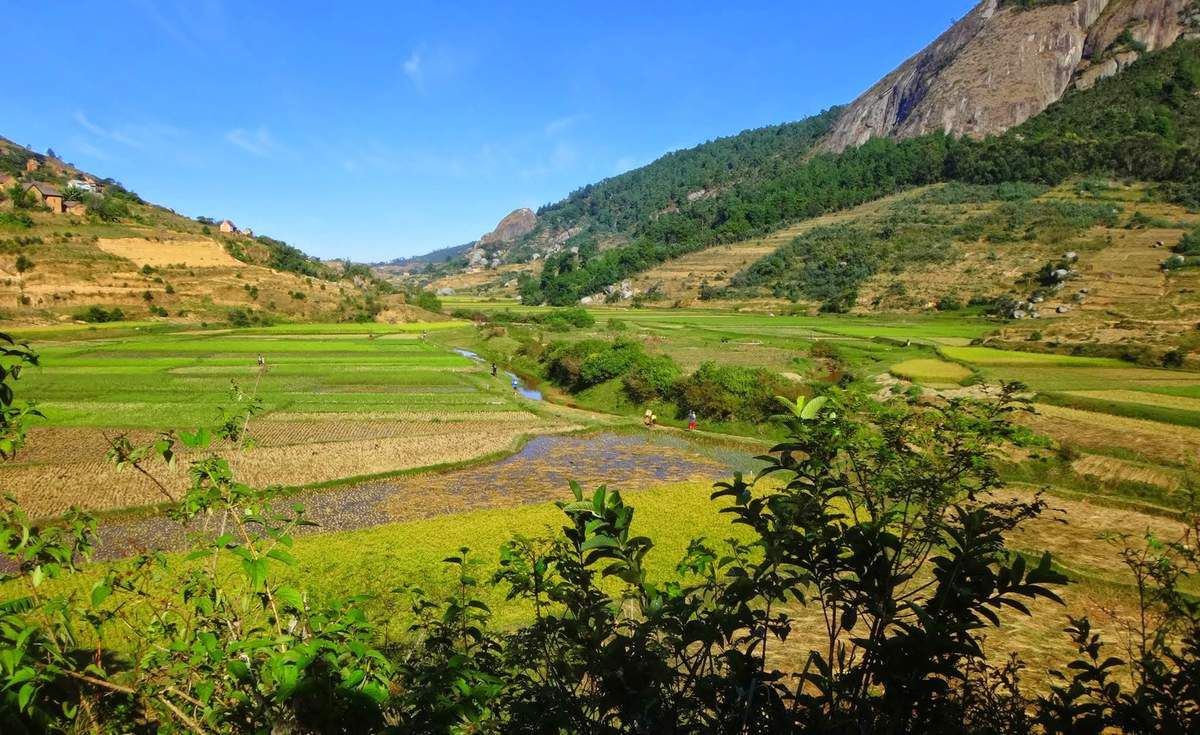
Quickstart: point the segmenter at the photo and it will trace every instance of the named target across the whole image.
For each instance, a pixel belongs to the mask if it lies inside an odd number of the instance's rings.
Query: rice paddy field
[[[751,469],[772,436],[749,426],[705,425],[701,436],[687,436],[667,425],[649,434],[640,428],[638,407],[614,402],[613,395],[569,396],[545,384],[546,402],[512,391],[507,376],[453,351],[467,349],[518,370],[518,324],[497,335],[460,320],[416,325],[289,325],[252,329],[187,329],[152,323],[32,329],[17,333],[35,343],[43,364],[23,374],[19,388],[46,416],[31,430],[27,449],[0,469],[0,485],[39,517],[58,514],[73,504],[110,512],[102,526],[102,550],[108,559],[145,546],[174,549],[184,544],[184,530],[149,512],[112,512],[163,502],[161,491],[135,473],[118,473],[102,459],[109,440],[122,433],[143,441],[164,430],[212,424],[235,384],[262,400],[263,410],[249,426],[258,446],[230,457],[238,474],[251,484],[288,486],[322,526],[296,540],[297,581],[320,592],[386,592],[407,581],[435,590],[443,583],[441,559],[465,544],[487,569],[495,566],[497,547],[514,533],[549,533],[562,523],[552,501],[566,496],[568,480],[620,488],[638,508],[638,531],[655,539],[654,565],[671,570],[691,537],[726,538],[737,533],[708,497],[712,482]],[[1114,625],[1134,608],[1118,553],[1105,535],[1177,532],[1179,499],[1200,449],[1200,377],[1192,372],[1141,366],[1115,359],[1002,350],[979,344],[999,326],[988,318],[947,315],[880,317],[751,314],[716,310],[596,308],[594,327],[540,335],[545,340],[625,336],[691,370],[706,361],[765,367],[804,384],[849,375],[884,398],[898,394],[984,395],[997,381],[1022,381],[1037,411],[1023,420],[1042,442],[1016,458],[1005,471],[1009,493],[1025,498],[1042,489],[1055,510],[1012,536],[1012,545],[1032,556],[1048,550],[1075,581],[1064,595],[1066,608],[1049,607],[1032,622],[1013,616],[988,639],[997,652],[1018,651],[1033,671],[1068,654],[1061,630],[1068,614],[1090,613],[1099,625]],[[505,302],[453,300],[447,308],[520,313],[540,311]],[[502,623],[515,623],[526,613],[494,589],[491,600]],[[801,658],[805,642],[800,634],[772,655]],[[388,635],[401,635],[406,621],[379,608]],[[184,478],[178,471],[166,479],[171,492],[183,490]]]
[[[458,463],[514,449],[522,436],[573,429],[572,423],[512,395],[503,381],[490,379],[474,363],[428,340],[431,330],[448,327],[433,325],[314,327],[310,325],[239,331],[217,330],[138,333],[136,327],[125,330],[42,330],[30,335],[41,356],[41,366],[27,370],[20,381],[23,395],[34,398],[44,417],[31,429],[27,449],[0,470],[0,481],[34,516],[55,515],[75,504],[102,511],[165,502],[161,490],[135,472],[119,473],[103,460],[111,439],[124,433],[136,442],[149,440],[161,431],[214,425],[223,407],[233,407],[232,387],[261,401],[263,410],[249,424],[257,448],[230,457],[241,477],[252,484],[302,487],[429,466]],[[169,491],[181,491],[187,479],[180,468],[164,477]]]

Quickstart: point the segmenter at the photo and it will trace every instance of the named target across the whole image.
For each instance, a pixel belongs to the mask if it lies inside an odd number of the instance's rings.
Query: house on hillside
[[[62,213],[65,211],[64,204],[64,197],[58,189],[51,185],[43,182],[31,182],[25,185],[25,190],[34,196],[36,201],[50,209],[54,213]]]
[[[72,188],[93,193],[97,191],[96,183],[92,180],[88,179],[73,179],[67,182],[67,188]]]
[[[32,157],[26,160],[25,167],[25,172],[30,173],[37,171],[40,167],[40,163],[36,158],[32,158]]]
[[[220,232],[224,233],[235,234],[239,232],[238,228],[236,226],[232,221],[225,219],[220,222],[219,227]]]
[[[75,216],[83,216],[87,214],[87,207],[83,202],[76,200],[66,200],[63,205],[66,213]]]

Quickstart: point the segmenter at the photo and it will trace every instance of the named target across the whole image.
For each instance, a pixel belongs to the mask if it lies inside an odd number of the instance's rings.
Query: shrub
[[[231,327],[247,327],[251,326],[253,322],[251,313],[239,308],[235,308],[228,311],[227,320]]]
[[[21,183],[13,183],[5,192],[15,209],[30,209],[37,203],[32,194]]]
[[[797,385],[778,375],[762,368],[720,365],[710,361],[704,363],[692,374],[677,382],[674,392],[681,416],[693,409],[700,417],[712,420],[737,420],[762,423],[779,412],[776,396],[795,397],[799,392]]]
[[[128,198],[119,195],[106,193],[107,194],[88,194],[83,201],[87,207],[88,215],[93,218],[105,222],[114,222],[131,217],[131,211]]]
[[[963,305],[961,299],[956,295],[952,294],[948,294],[941,297],[938,301],[936,307],[940,311],[956,311],[962,309]]]
[[[116,307],[109,310],[97,305],[94,305],[81,312],[76,313],[73,317],[77,320],[92,323],[104,323],[124,320],[124,313],[120,308]]]
[[[603,340],[585,340],[552,344],[543,356],[547,375],[556,384],[577,392],[621,376],[637,362],[647,357],[639,343],[619,338],[611,342]]]
[[[1196,228],[1184,235],[1179,242],[1173,247],[1173,251],[1179,255],[1188,256],[1200,255],[1200,228]]]
[[[419,308],[436,313],[442,313],[443,305],[439,298],[433,293],[428,291],[419,291],[416,295],[412,303]]]
[[[5,225],[27,229],[32,228],[33,224],[33,220],[27,213],[19,211],[4,211],[0,213],[0,225]]]
[[[651,356],[647,355],[635,360],[622,377],[622,386],[629,399],[636,404],[640,404],[669,397],[680,376],[680,369],[669,356]]]
[[[572,328],[586,328],[595,325],[595,319],[590,312],[581,307],[567,307],[565,308],[558,308],[542,314],[534,315],[532,320],[556,331],[566,331]]]

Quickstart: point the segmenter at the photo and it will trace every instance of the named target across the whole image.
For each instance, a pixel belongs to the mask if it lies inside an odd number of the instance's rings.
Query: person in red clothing
[[[697,418],[696,414],[694,410],[690,410],[688,414],[688,427],[687,427],[689,431],[697,429]]]

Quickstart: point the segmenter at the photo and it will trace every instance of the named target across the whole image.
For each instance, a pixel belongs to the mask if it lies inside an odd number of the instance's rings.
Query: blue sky
[[[475,239],[513,208],[553,202],[580,186],[643,164],[668,151],[753,127],[794,120],[852,98],[967,12],[974,0],[822,2],[356,2],[238,2],[214,0],[107,0],[101,3],[4,3],[7,22],[6,56],[23,72],[7,75],[0,135],[62,157],[93,173],[118,179],[144,197],[185,214],[228,218],[323,257],[382,260]]]

